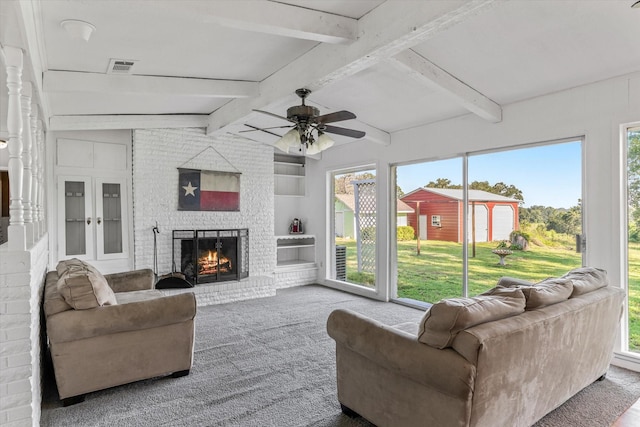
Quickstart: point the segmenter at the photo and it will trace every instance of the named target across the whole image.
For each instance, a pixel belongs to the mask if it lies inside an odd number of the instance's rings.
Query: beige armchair
[[[167,297],[153,288],[154,276],[152,270],[142,270],[103,276],[88,264],[78,260],[60,261],[56,270],[48,273],[46,277],[43,308],[46,319],[46,331],[59,395],[65,405],[82,401],[87,393],[148,378],[170,375],[176,377],[188,374],[192,365],[196,308],[196,300],[192,292]]]

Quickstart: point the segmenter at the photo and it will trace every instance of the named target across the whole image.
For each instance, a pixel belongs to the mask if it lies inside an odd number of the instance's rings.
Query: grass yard
[[[629,271],[628,276],[629,286],[628,306],[629,312],[629,349],[632,351],[640,351],[640,243],[630,243],[628,255]]]
[[[434,302],[444,298],[458,297],[462,295],[462,244],[438,241],[421,241],[421,255],[416,255],[416,241],[398,242],[398,297]],[[494,286],[501,276],[512,276],[535,282],[553,276],[559,276],[581,265],[581,255],[565,247],[531,246],[530,251],[516,251],[506,258],[506,266],[498,265],[499,257],[491,252],[496,246],[496,242],[476,244],[476,258],[469,258],[469,296],[476,295]],[[640,351],[640,243],[629,243],[629,350]],[[373,273],[361,273],[357,272],[356,245],[354,240],[336,239],[336,244],[347,246],[347,281],[374,288],[375,280]]]

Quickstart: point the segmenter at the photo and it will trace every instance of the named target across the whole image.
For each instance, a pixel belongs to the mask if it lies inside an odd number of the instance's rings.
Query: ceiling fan
[[[357,130],[339,127],[327,124],[356,118],[356,114],[344,110],[319,116],[318,108],[306,105],[305,100],[311,92],[309,89],[302,88],[294,91],[301,99],[301,105],[293,106],[287,109],[287,117],[261,110],[253,110],[274,117],[293,123],[292,125],[279,126],[267,128],[260,128],[248,125],[251,129],[240,132],[262,131],[280,137],[274,146],[287,153],[290,147],[297,147],[306,154],[317,154],[333,145],[334,141],[325,134],[330,133],[356,138],[361,138],[365,136],[365,132]],[[279,128],[290,128],[288,132],[281,136],[269,130]]]

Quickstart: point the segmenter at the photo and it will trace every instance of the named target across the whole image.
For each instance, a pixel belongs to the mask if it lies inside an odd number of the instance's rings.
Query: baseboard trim
[[[613,358],[611,362],[612,365],[631,370],[636,372],[640,372],[640,355],[633,354],[627,353],[614,352]]]

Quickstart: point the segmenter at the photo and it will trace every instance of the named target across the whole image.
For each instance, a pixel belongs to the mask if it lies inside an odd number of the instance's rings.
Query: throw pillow
[[[63,276],[66,272],[76,270],[82,270],[86,268],[86,263],[76,258],[70,259],[61,261],[57,264],[56,269],[58,276],[59,277]]]
[[[520,287],[524,294],[526,299],[526,310],[531,310],[558,303],[567,300],[570,296],[573,290],[573,285],[571,281],[560,278],[550,278],[531,286],[524,286]]]
[[[573,285],[571,281],[563,278],[549,278],[537,283],[530,282],[520,279],[508,277],[503,277],[498,282],[498,287],[518,288],[522,290],[526,300],[526,310],[531,310],[564,301],[569,298],[573,289]]]
[[[458,333],[463,330],[479,324],[501,319],[522,313],[525,309],[525,299],[521,290],[517,288],[494,288],[491,295],[481,295],[474,297],[445,299],[433,305],[426,313],[421,322],[418,336],[418,340],[433,347],[441,349],[449,347]]]
[[[69,305],[75,309],[89,309],[106,305],[116,305],[117,303],[115,295],[102,274],[93,267],[85,263],[81,266],[76,263],[72,263],[72,267],[66,269],[58,279],[57,286],[58,291]]]
[[[591,292],[602,287],[608,286],[609,284],[606,270],[592,267],[583,267],[572,270],[563,276],[561,277],[572,281],[573,285],[573,291],[570,297],[572,298],[584,294]]]

